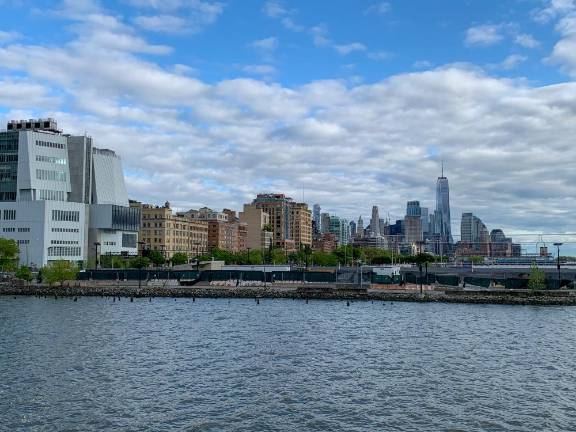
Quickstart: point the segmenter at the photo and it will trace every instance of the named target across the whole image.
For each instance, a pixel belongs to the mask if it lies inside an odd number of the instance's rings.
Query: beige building
[[[273,234],[273,246],[284,250],[288,252],[297,250],[304,246],[311,246],[312,242],[312,215],[306,203],[296,203],[290,198],[282,194],[258,194],[252,205],[265,211],[270,217],[270,222]]]
[[[243,210],[239,215],[241,224],[245,227],[245,248],[252,250],[267,250],[269,247],[272,240],[272,232],[268,229],[270,224],[270,215],[262,209],[252,204],[245,204]]]
[[[130,206],[141,208],[141,229],[139,235],[145,249],[161,251],[164,255],[166,259],[170,259],[175,253],[179,252],[186,253],[190,259],[207,252],[208,248],[208,222],[200,220],[193,220],[173,213],[168,202],[162,207],[134,202]]]
[[[178,214],[193,221],[205,221],[208,225],[208,250],[211,251],[217,249],[233,252],[238,252],[245,249],[245,232],[238,219],[234,210],[225,209],[221,212],[216,211],[206,207],[195,210],[190,210],[184,213]]]

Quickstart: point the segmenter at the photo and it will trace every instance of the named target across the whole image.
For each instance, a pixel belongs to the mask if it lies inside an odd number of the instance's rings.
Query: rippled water
[[[78,300],[0,297],[0,430],[77,431],[104,430],[139,431],[472,431],[535,431],[576,430],[576,375],[575,370],[576,308],[357,302],[347,307],[345,302],[323,301],[262,300],[258,306],[253,300],[165,299],[121,301],[85,297]]]

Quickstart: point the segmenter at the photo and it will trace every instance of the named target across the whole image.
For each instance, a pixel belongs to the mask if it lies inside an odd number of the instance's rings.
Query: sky
[[[372,205],[378,205],[383,217],[402,218],[408,200],[420,200],[423,206],[434,208],[435,182],[443,159],[450,183],[453,231],[458,235],[461,212],[474,212],[490,229],[502,228],[520,241],[525,233],[572,233],[576,177],[576,0],[293,0],[118,0],[68,0],[60,1],[0,0],[0,125],[11,119],[53,117],[66,133],[89,133],[98,147],[113,149],[122,157],[130,198],[159,205],[168,200],[177,210],[204,206],[239,209],[261,192],[280,192],[311,204],[319,203],[324,211],[352,219],[369,219]]]

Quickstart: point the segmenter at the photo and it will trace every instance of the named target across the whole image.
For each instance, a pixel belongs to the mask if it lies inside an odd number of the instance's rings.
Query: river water
[[[318,301],[268,300],[186,299],[142,299],[115,301],[100,298],[50,299],[0,297],[0,430],[5,431],[449,431],[576,431],[576,308],[550,307],[364,302]]]

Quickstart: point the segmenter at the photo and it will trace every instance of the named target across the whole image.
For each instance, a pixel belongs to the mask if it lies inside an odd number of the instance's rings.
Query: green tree
[[[327,266],[333,267],[337,266],[338,262],[338,257],[333,253],[324,252],[320,251],[312,252],[312,261],[314,265],[319,266]]]
[[[186,253],[180,252],[175,252],[171,259],[172,265],[180,265],[187,264],[188,262],[188,256]]]
[[[31,282],[33,278],[32,272],[31,269],[27,266],[20,266],[17,270],[15,274],[15,277],[19,279],[23,280],[27,282]]]
[[[434,262],[435,260],[434,256],[428,253],[419,253],[413,257],[413,262],[417,264],[421,264]]]
[[[130,262],[130,267],[140,269],[148,267],[150,264],[150,259],[146,257],[135,257],[137,258],[133,258]]]
[[[15,269],[17,265],[19,249],[17,244],[15,240],[10,239],[0,238],[0,264],[1,270],[6,271],[11,271]]]
[[[545,279],[545,275],[544,271],[540,270],[534,262],[533,262],[531,266],[531,270],[528,283],[528,287],[530,291],[542,290],[546,288]]]
[[[152,263],[156,266],[160,266],[164,264],[165,262],[165,258],[163,254],[159,251],[155,250],[150,251],[150,252],[148,257]]]
[[[63,285],[64,281],[75,280],[78,272],[78,267],[74,264],[69,261],[63,260],[59,260],[52,262],[43,268],[42,276],[44,281],[51,285],[56,284],[54,283],[59,282],[61,287]]]

